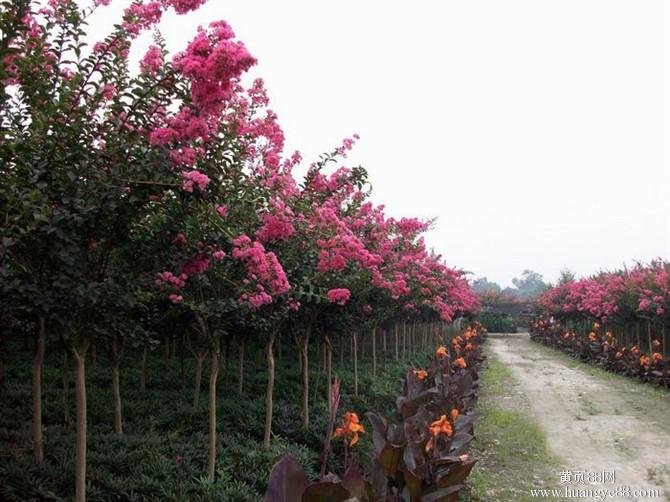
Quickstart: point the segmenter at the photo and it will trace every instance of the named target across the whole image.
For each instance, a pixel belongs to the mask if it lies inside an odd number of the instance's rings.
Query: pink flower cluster
[[[165,271],[158,274],[155,283],[157,287],[166,286],[177,289],[181,289],[186,285],[187,275],[183,273],[176,277],[172,272]]]
[[[210,178],[206,175],[196,170],[191,171],[185,171],[181,173],[183,180],[182,188],[188,192],[193,192],[194,187],[197,187],[200,191],[205,190],[210,182]]]
[[[140,66],[142,73],[147,74],[152,76],[156,74],[159,69],[163,67],[164,63],[163,53],[159,47],[155,45],[151,45],[145,54],[140,62]]]
[[[204,114],[212,115],[220,112],[232,96],[235,85],[240,75],[257,62],[249,53],[244,45],[238,41],[233,41],[234,32],[225,21],[211,23],[208,30],[200,29],[196,37],[188,46],[185,52],[178,54],[174,60],[174,67],[191,81],[191,92],[193,103]]]
[[[327,298],[330,303],[334,303],[343,306],[348,302],[351,297],[351,293],[349,289],[343,288],[336,288],[328,290],[327,294]]]
[[[539,308],[549,315],[560,317],[585,317],[602,322],[615,321],[624,322],[632,318],[642,318],[664,320],[670,306],[670,263],[658,258],[647,265],[639,264],[630,269],[601,273],[586,279],[582,279],[555,286],[542,294],[537,301]]]
[[[290,289],[290,285],[284,270],[273,252],[267,252],[262,244],[257,241],[252,241],[247,235],[243,235],[233,240],[233,249],[232,254],[233,258],[244,263],[247,268],[246,285],[257,284],[251,293],[245,293],[240,297],[241,301],[249,303],[254,308],[273,302],[272,297],[287,293]]]
[[[293,211],[289,208],[288,209],[282,201],[275,201],[273,211],[262,215],[263,226],[257,231],[255,235],[257,239],[264,243],[268,243],[283,240],[292,236],[295,231],[292,221],[294,217]]]

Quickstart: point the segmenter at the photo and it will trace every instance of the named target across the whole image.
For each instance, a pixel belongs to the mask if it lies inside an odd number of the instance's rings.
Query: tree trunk
[[[357,354],[357,350],[358,346],[357,339],[357,333],[353,332],[352,336],[353,352],[352,357],[353,361],[354,375],[354,393],[357,398],[358,396],[358,375]]]
[[[376,332],[377,334],[376,328],[373,328],[372,333],[372,354],[373,372],[373,376],[376,376],[376,362],[377,364],[376,357]]]
[[[244,372],[244,367],[245,345],[245,337],[242,337],[240,340],[238,352],[238,386],[237,390],[238,394],[243,394]]]
[[[120,381],[120,362],[121,356],[118,345],[118,340],[116,336],[113,336],[110,342],[110,351],[113,401],[114,407],[114,432],[118,434],[122,434],[122,411],[121,404]]]
[[[344,364],[344,342],[345,344],[343,337],[340,337],[340,341],[339,345],[340,351],[340,368],[342,371]]]
[[[398,349],[398,341],[399,343],[398,337],[399,339],[398,330],[398,323],[395,323],[394,326],[395,349],[395,360],[398,361],[399,350]]]
[[[193,407],[197,409],[199,402],[202,377],[203,363],[205,355],[199,351],[196,355],[196,365],[195,384],[193,402]]]
[[[275,373],[275,364],[273,352],[273,347],[275,336],[274,330],[269,336],[266,347],[267,376],[265,422],[263,446],[265,450],[269,449],[270,443],[270,438],[272,422],[273,404],[273,393]]]
[[[219,369],[219,361],[220,353],[217,340],[217,346],[212,348],[211,355],[210,381],[209,384],[209,449],[207,475],[210,482],[214,480],[216,457],[217,436],[216,435],[216,388]]]
[[[70,422],[70,416],[69,393],[69,381],[70,371],[69,365],[68,350],[64,350],[63,363],[62,373],[61,377],[62,379],[62,398],[64,414],[64,420],[68,425]]]
[[[308,359],[309,355],[309,331],[304,337],[301,348],[302,366],[302,384],[303,388],[302,405],[302,411],[303,427],[306,428],[309,426],[309,363]]]
[[[332,346],[331,341],[329,336],[325,336],[326,360],[326,364],[327,388],[327,393],[326,400],[328,404],[329,414],[331,411],[330,406],[331,408],[330,398],[332,390]]]
[[[44,459],[42,425],[42,403],[41,399],[42,389],[42,370],[45,348],[45,340],[46,336],[45,327],[45,319],[41,316],[38,321],[38,329],[35,353],[32,365],[32,403],[33,411],[32,430],[33,448],[35,459],[38,464],[42,463]]]
[[[77,349],[73,349],[72,354],[75,370],[76,423],[76,452],[75,475],[75,502],[84,502],[86,499],[86,460],[87,438],[87,415],[86,392],[85,369],[85,349],[80,353]]]
[[[148,348],[144,347],[143,351],[141,367],[141,371],[140,380],[142,394],[146,392],[147,376],[148,354]]]
[[[313,401],[316,402],[318,398],[318,389],[319,391],[321,377],[325,370],[326,366],[327,350],[326,346],[325,341],[321,343],[321,357],[319,357],[319,362],[316,379],[314,387],[313,397]]]

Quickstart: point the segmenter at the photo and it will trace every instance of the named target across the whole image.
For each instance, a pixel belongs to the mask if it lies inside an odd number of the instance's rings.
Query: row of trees
[[[560,322],[568,329],[587,334],[591,331],[594,322],[604,325],[618,340],[618,346],[628,347],[635,346],[641,350],[652,352],[660,352],[665,358],[668,350],[666,332],[670,322],[670,262],[661,259],[657,259],[648,264],[638,263],[634,267],[610,272],[602,272],[588,278],[564,280],[541,295],[537,301],[539,313]]]
[[[115,432],[123,433],[120,361],[128,343],[144,349],[143,365],[156,342],[180,339],[193,354],[201,377],[203,360],[209,356],[209,457],[207,473],[211,480],[215,473],[217,384],[222,348],[236,344],[243,362],[245,342],[251,334],[264,340],[267,369],[265,445],[269,445],[272,420],[275,345],[280,339],[295,341],[299,349],[303,379],[303,423],[309,424],[309,342],[323,345],[330,393],[333,338],[350,337],[354,356],[360,335],[369,334],[374,355],[376,340],[397,344],[399,327],[415,326],[412,337],[436,335],[432,321],[447,321],[479,306],[462,272],[448,267],[425,246],[422,236],[430,224],[411,218],[391,218],[370,201],[370,187],[363,167],[329,169],[344,158],[358,138],[353,136],[309,166],[305,178],[298,181],[292,171],[301,161],[300,154],[284,155],[284,137],[260,79],[245,87],[242,76],[256,61],[224,20],[200,29],[184,51],[170,58],[159,31],[142,59],[138,75],[129,71],[128,52],[140,33],[155,27],[167,8],[182,14],[197,9],[204,0],[134,1],[109,36],[89,47],[86,42],[86,18],[110,0],[100,0],[84,10],[74,0],[2,0],[0,12],[0,167],[2,336],[34,336],[36,347],[33,363],[33,447],[37,463],[44,457],[41,418],[41,375],[45,350],[62,350],[75,373],[76,421],[76,499],[85,500],[86,446],[86,357],[91,347],[106,347],[112,365]]]

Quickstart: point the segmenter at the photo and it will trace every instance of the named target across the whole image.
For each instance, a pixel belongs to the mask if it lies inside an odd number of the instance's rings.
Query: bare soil
[[[507,335],[494,334],[489,337],[488,350],[496,354],[498,360],[511,369],[529,406],[525,411],[533,417],[545,432],[552,452],[559,457],[567,470],[592,472],[615,471],[615,484],[604,484],[593,487],[607,488],[628,487],[632,489],[661,489],[661,498],[630,497],[626,500],[670,500],[670,393],[581,363],[558,351],[530,341],[527,332]],[[561,486],[560,472],[556,472],[556,487]]]

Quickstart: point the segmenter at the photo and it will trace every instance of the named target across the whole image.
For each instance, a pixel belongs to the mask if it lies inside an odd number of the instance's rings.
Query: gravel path
[[[492,334],[488,339],[489,350],[495,353],[500,362],[509,366],[530,404],[529,413],[546,432],[550,448],[561,460],[567,470],[592,472],[615,471],[615,484],[600,484],[590,487],[612,489],[627,487],[631,489],[660,489],[662,495],[658,497],[629,496],[621,498],[609,497],[604,500],[670,500],[670,394],[615,375],[603,374],[577,362],[555,350],[530,341],[527,332],[509,335]],[[562,488],[566,486],[583,489],[590,485],[561,483],[560,472],[556,472],[555,486]]]

